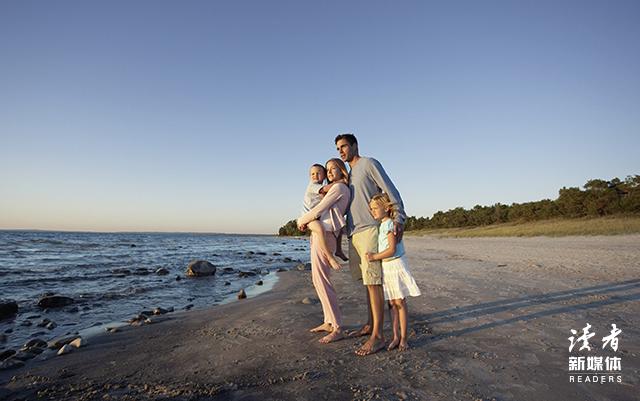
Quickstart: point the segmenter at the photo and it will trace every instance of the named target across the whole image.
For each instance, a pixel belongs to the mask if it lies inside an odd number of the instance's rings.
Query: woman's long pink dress
[[[335,253],[337,232],[346,224],[344,216],[350,200],[350,191],[347,185],[340,183],[332,187],[319,204],[298,219],[298,224],[306,224],[318,218],[324,228],[325,240],[331,253]],[[335,329],[342,326],[342,316],[338,304],[337,294],[330,278],[332,269],[325,254],[319,248],[311,235],[311,251],[310,252],[312,269],[312,280],[322,306],[325,323],[330,323]]]

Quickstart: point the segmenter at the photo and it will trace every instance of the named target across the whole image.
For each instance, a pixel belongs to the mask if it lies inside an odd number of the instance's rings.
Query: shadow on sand
[[[419,330],[441,323],[459,321],[534,306],[549,304],[564,301],[577,301],[582,297],[587,297],[597,295],[609,297],[606,299],[573,305],[568,305],[512,317],[507,319],[498,320],[471,327],[455,330],[429,337],[421,336],[413,341],[416,347],[428,342],[433,342],[452,337],[458,337],[471,333],[519,322],[524,322],[547,316],[599,308],[604,306],[640,300],[640,293],[623,293],[640,288],[640,278],[621,282],[605,284],[589,287],[543,294],[539,294],[447,309],[447,310],[413,316],[413,327]]]

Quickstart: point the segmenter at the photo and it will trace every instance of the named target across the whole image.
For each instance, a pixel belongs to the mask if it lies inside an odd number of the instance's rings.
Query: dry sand
[[[426,237],[407,237],[405,241],[410,267],[424,295],[409,300],[411,330],[409,352],[387,351],[361,358],[353,353],[362,340],[349,339],[323,346],[316,341],[320,337],[306,330],[321,322],[320,304],[302,304],[303,297],[316,298],[308,271],[282,272],[274,290],[256,297],[205,310],[167,315],[164,321],[94,338],[79,351],[42,361],[30,361],[25,368],[0,372],[0,399],[103,400],[147,400],[154,399],[197,400],[525,400],[638,400],[640,359],[640,235],[600,237],[441,239]],[[620,356],[622,365],[622,383],[569,383],[568,360],[570,356]],[[366,311],[363,287],[351,281],[347,270],[334,274],[347,327],[355,328],[363,321]],[[568,352],[570,329],[580,330],[588,323],[592,324],[591,352]],[[601,338],[609,334],[613,322],[621,329],[618,351],[601,349]]]

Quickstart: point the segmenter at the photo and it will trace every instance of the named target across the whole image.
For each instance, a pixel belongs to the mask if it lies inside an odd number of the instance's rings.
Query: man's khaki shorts
[[[378,227],[374,226],[357,232],[350,237],[349,242],[349,265],[352,276],[355,280],[362,280],[364,285],[382,285],[382,270],[381,261],[377,261],[369,262],[366,257],[366,253],[378,253]]]

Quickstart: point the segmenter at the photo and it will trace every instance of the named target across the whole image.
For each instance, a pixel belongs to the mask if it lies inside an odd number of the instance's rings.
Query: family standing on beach
[[[337,295],[330,278],[331,270],[341,267],[334,254],[343,259],[348,259],[341,251],[341,233],[345,228],[349,239],[348,262],[353,279],[363,282],[367,298],[368,322],[360,329],[350,333],[351,337],[370,336],[355,353],[362,356],[377,352],[386,346],[382,329],[384,317],[384,301],[388,301],[391,309],[393,339],[387,348],[407,350],[407,312],[406,297],[420,295],[420,291],[409,271],[404,254],[402,239],[405,217],[404,206],[398,191],[379,162],[372,158],[360,156],[356,137],[351,134],[341,134],[334,139],[340,159],[332,158],[323,166],[315,163],[310,170],[310,183],[305,194],[303,215],[298,219],[298,229],[311,231],[311,250],[312,280],[321,303],[324,316],[324,323],[310,331],[329,333],[320,339],[320,343],[329,343],[345,337]],[[348,172],[344,162],[350,164]],[[325,178],[329,183],[324,185]]]

